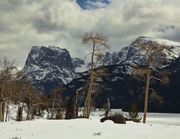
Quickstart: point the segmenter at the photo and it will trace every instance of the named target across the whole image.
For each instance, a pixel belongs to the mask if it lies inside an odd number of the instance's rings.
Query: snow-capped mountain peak
[[[180,42],[177,42],[165,39],[156,38],[150,37],[139,37],[139,39],[142,39],[148,41],[153,41],[163,45],[163,44],[176,47],[180,47]]]
[[[43,46],[33,46],[29,54],[24,67],[23,70],[24,74],[27,75],[28,78],[32,79],[34,85],[38,88],[44,90],[48,90],[48,88],[53,88],[53,86],[62,85],[66,84],[73,80],[73,79],[77,77],[77,75],[75,71],[75,69],[81,67],[82,64],[84,64],[84,61],[79,58],[78,60],[77,58],[73,59],[70,55],[70,54],[68,50],[59,48],[60,47],[48,46],[49,47]],[[51,82],[52,86],[48,86]]]
[[[137,65],[134,63],[139,63],[137,64],[142,65],[145,61],[146,54],[138,49],[138,48],[134,46],[137,46],[143,44],[144,42],[149,43],[156,42],[157,44],[166,45],[174,48],[172,53],[167,53],[167,60],[171,60],[178,57],[179,56],[180,48],[180,43],[167,40],[163,39],[154,38],[148,37],[139,37],[134,41],[130,44],[130,45],[123,48],[118,52],[115,52],[111,54],[110,53],[106,53],[105,58],[105,62],[104,60],[105,65],[111,65],[124,64]],[[108,60],[109,59],[111,60]]]
[[[87,68],[86,64],[82,59],[78,58],[72,58],[68,50],[59,48],[60,47],[48,46],[49,47],[43,46],[33,46],[29,54],[27,59],[23,70],[25,74],[27,74],[28,78],[32,79],[34,85],[39,89],[49,91],[53,88],[59,86],[66,84],[70,82],[74,79],[80,76],[79,72],[83,72],[88,69]],[[173,53],[167,53],[167,62],[163,65],[161,66],[163,67],[167,66],[171,61],[179,56],[179,54],[177,50],[180,48],[180,43],[171,41],[154,38],[146,37],[139,37],[134,41],[130,44],[130,45],[123,48],[118,52],[110,53],[108,52],[105,54],[104,63],[105,66],[116,65],[122,65],[123,69],[119,69],[121,72],[122,70],[124,74],[131,74],[130,70],[131,66],[142,65],[144,65],[146,61],[146,54],[141,51],[136,47],[134,46],[140,45],[144,42],[149,43],[155,42],[158,44],[163,44],[167,45],[172,46],[175,48]]]

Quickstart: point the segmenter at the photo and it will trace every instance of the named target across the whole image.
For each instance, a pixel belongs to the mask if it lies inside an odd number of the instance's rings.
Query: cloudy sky
[[[75,1],[69,0],[0,0],[0,58],[4,57],[8,57],[15,60],[18,66],[23,67],[25,61],[27,57],[28,53],[32,46],[37,45],[54,45],[59,47],[68,49],[72,56],[83,56],[87,52],[85,47],[81,43],[82,36],[87,32],[98,32],[102,33],[109,38],[109,43],[112,47],[112,51],[119,50],[124,46],[128,44],[139,36],[146,36],[163,38],[180,42],[180,0],[111,0],[111,3],[105,8],[90,10],[83,10]]]

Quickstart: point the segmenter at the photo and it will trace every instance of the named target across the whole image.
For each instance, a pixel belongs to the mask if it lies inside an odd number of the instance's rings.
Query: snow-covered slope
[[[87,65],[84,60],[83,60],[79,58],[72,58],[72,62],[75,68],[75,71],[76,73],[83,72],[88,70]]]
[[[51,88],[54,86],[67,84],[75,78],[77,77],[77,75],[75,71],[75,69],[81,67],[82,64],[84,64],[84,61],[79,58],[72,58],[68,50],[57,47],[51,46],[47,47],[43,46],[33,46],[29,54],[24,67],[23,70],[24,73],[30,80],[31,78],[33,82],[36,87],[43,90],[46,89]]]
[[[100,114],[96,113],[92,113],[97,116],[91,116],[91,119],[85,119],[63,120],[39,120],[20,122],[14,122],[0,123],[0,138],[3,139],[61,139],[59,138],[68,139],[76,138],[81,139],[118,139],[122,138],[127,139],[178,139],[180,138],[180,119],[178,114],[148,114],[148,120],[147,124],[139,123],[127,122],[127,124],[115,124],[111,121],[105,121],[104,123],[100,123]]]
[[[170,60],[174,59],[178,57],[180,53],[180,43],[167,40],[154,38],[146,37],[139,37],[128,46],[127,46],[123,48],[119,52],[115,52],[111,54],[107,52],[105,56],[105,60],[104,61],[105,65],[112,65],[123,64],[136,65],[137,62],[140,65],[142,65],[145,61],[146,54],[138,49],[138,48],[134,46],[137,46],[143,44],[145,42],[149,43],[156,42],[158,44],[162,44],[174,47],[173,53],[167,54],[168,55],[167,58],[168,58],[167,61]]]
[[[159,44],[163,44],[176,47],[180,47],[180,42],[177,42],[165,39],[156,38],[150,37],[141,37],[143,40],[150,41],[158,42]]]

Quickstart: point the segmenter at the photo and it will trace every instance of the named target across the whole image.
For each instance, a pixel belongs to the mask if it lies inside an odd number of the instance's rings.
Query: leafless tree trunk
[[[95,91],[95,87],[94,85],[96,81],[95,73],[94,68],[96,68],[96,63],[100,62],[102,59],[103,55],[101,51],[107,48],[108,48],[107,39],[102,34],[96,33],[88,33],[84,35],[83,39],[83,43],[90,43],[91,46],[92,44],[92,52],[90,53],[91,55],[90,67],[89,74],[88,87],[86,96],[84,104],[83,116],[87,118],[89,118],[89,117],[91,110],[91,99],[93,91]],[[97,76],[99,76],[98,74]]]
[[[3,121],[4,117],[3,119],[3,104],[4,103],[0,102],[0,121]]]
[[[162,83],[168,83],[167,77],[168,76],[163,74],[163,77],[162,74],[161,76],[162,72],[158,71],[159,68],[165,61],[167,57],[167,52],[168,54],[172,52],[173,47],[170,47],[165,45],[161,45],[155,42],[150,42],[152,43],[146,42],[144,42],[138,46],[134,46],[137,47],[141,50],[146,52],[146,62],[145,66],[142,67],[137,65],[139,67],[135,67],[133,73],[136,77],[145,78],[146,85],[145,86],[144,104],[144,110],[143,123],[146,123],[148,107],[148,96],[150,88],[150,84],[152,78],[153,79],[160,81]],[[152,72],[155,67],[158,72],[158,77],[153,76]]]
[[[107,100],[107,104],[105,110],[105,117],[109,117],[108,116],[110,109],[111,105],[110,107],[110,101],[108,97]]]
[[[151,72],[152,71],[148,70],[146,82],[145,94],[144,101],[144,112],[143,123],[147,122],[146,121],[147,114],[148,104],[148,100],[149,88],[150,82],[150,78],[151,74],[150,76]]]
[[[51,109],[51,117],[49,118],[54,119],[56,114],[58,111],[58,109],[60,109],[62,105],[61,94],[63,93],[64,89],[65,88],[60,87],[62,88],[56,88],[52,90],[52,95],[49,100],[50,100],[50,104],[51,108],[50,111]]]
[[[91,98],[93,90],[93,84],[94,78],[93,80],[94,76],[93,70],[94,68],[94,60],[95,46],[95,42],[93,45],[93,49],[91,57],[91,64],[90,73],[90,77],[88,78],[90,78],[88,89],[87,95],[85,101],[83,114],[85,118],[86,116],[88,118],[90,114],[91,108]]]
[[[9,100],[12,92],[10,91],[11,87],[10,81],[11,83],[13,79],[13,72],[17,69],[14,65],[14,62],[10,61],[6,58],[5,58],[1,61],[0,62],[0,80],[1,84],[0,85],[1,85],[0,89],[1,87],[0,94],[1,99],[0,102],[1,100],[0,117],[0,121],[4,121],[5,119],[5,113],[6,105],[8,105],[8,103],[7,103]]]
[[[8,122],[8,118],[9,110],[9,101],[7,101],[6,106],[5,121],[6,122]]]

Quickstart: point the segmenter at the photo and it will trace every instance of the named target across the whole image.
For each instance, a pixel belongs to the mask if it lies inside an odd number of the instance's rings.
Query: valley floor
[[[94,113],[89,120],[87,119],[63,120],[38,120],[19,122],[15,122],[13,121],[5,123],[0,123],[0,139],[61,139],[100,139],[121,139],[119,138],[128,139],[146,139],[144,138],[151,139],[180,139],[180,114],[158,114],[152,113],[148,114],[148,121],[146,124],[140,123],[126,122],[128,123],[124,125],[120,124],[115,124],[111,121],[107,121],[103,123],[100,123],[100,118],[99,113]]]

